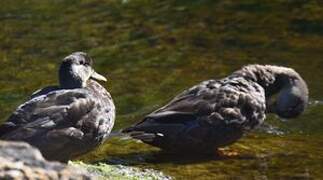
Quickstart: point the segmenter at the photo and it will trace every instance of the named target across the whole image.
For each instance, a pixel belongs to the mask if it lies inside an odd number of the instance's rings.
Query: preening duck
[[[106,140],[114,124],[115,116],[115,107],[110,94],[97,82],[93,79],[106,81],[106,78],[94,71],[92,67],[92,60],[85,52],[75,52],[63,59],[59,69],[59,86],[52,86],[46,87],[34,93],[29,100],[18,107],[4,124],[0,125],[0,139],[7,140],[24,141],[40,149],[45,158],[49,160],[55,160],[65,162],[75,157],[85,153],[91,150]]]
[[[207,80],[181,93],[163,107],[146,116],[142,121],[121,131],[130,135],[134,138],[141,140],[146,143],[160,148],[169,151],[184,153],[184,152],[203,153],[214,153],[217,148],[232,144],[242,137],[243,134],[255,128],[259,125],[263,123],[267,113],[274,113],[283,118],[292,118],[301,114],[307,106],[308,100],[308,89],[306,83],[297,72],[290,68],[268,65],[248,65],[237,71],[225,78],[218,80]]]

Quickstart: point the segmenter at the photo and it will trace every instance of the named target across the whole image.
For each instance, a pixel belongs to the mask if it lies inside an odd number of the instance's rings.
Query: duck
[[[129,135],[133,138],[168,152],[183,154],[189,153],[202,154],[211,154],[224,147],[233,144],[245,135],[245,134],[258,127],[263,123],[268,113],[273,113],[284,119],[294,118],[298,116],[306,109],[308,102],[308,88],[306,83],[303,79],[294,69],[280,66],[252,64],[245,66],[226,77],[218,80],[212,79],[204,81],[184,91],[175,97],[167,104],[144,117],[143,120],[131,126],[121,130],[121,133]]]
[[[48,160],[66,162],[92,150],[104,142],[108,137],[114,124],[115,118],[115,106],[112,98],[109,92],[101,85],[96,81],[108,81],[105,77],[99,74],[92,68],[93,62],[92,58],[86,52],[74,52],[63,59],[58,72],[59,85],[45,87],[33,93],[29,99],[18,107],[0,127],[0,139],[11,141],[24,141],[39,149],[43,155]]]

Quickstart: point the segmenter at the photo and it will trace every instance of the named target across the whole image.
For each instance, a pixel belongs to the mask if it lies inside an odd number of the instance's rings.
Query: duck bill
[[[91,78],[99,81],[107,81],[107,79],[103,76],[94,71],[93,72],[91,75]]]

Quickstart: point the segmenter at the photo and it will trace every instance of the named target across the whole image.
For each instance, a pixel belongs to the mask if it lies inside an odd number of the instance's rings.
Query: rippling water
[[[241,178],[246,179],[305,179],[310,178],[319,179],[323,178],[322,166],[323,162],[323,83],[323,27],[323,4],[318,1],[287,0],[263,1],[254,0],[239,2],[228,0],[199,0],[193,1],[175,0],[155,1],[133,0],[124,1],[114,0],[105,1],[93,0],[76,1],[48,0],[41,1],[31,0],[2,0],[0,4],[0,64],[2,68],[0,72],[0,112],[2,121],[35,90],[43,86],[56,83],[57,65],[64,56],[74,51],[86,51],[94,58],[96,70],[110,79],[104,86],[113,94],[118,114],[115,130],[129,125],[139,120],[146,114],[161,106],[181,91],[205,79],[223,77],[244,65],[254,63],[283,65],[296,69],[308,83],[311,101],[305,113],[297,119],[282,121],[275,116],[269,115],[263,127],[247,135],[238,142],[223,150],[239,152],[238,156],[232,158],[175,156],[161,152],[157,149],[135,141],[129,140],[112,139],[93,152],[81,158],[87,162],[103,162],[137,166],[157,169],[179,179]]]

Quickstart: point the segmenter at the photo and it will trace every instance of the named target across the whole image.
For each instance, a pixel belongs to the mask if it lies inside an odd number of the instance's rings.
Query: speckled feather
[[[239,139],[246,132],[253,129],[262,123],[266,116],[266,98],[277,92],[281,85],[277,80],[278,74],[286,73],[292,78],[300,79],[300,77],[296,72],[288,68],[275,66],[249,65],[235,72],[231,75],[225,78],[218,80],[210,80],[204,81],[176,96],[173,100],[163,107],[146,116],[143,121],[123,130],[123,132],[128,133],[134,138],[140,139],[144,142],[170,151],[185,152],[199,152],[212,153],[218,147],[231,144]]]
[[[1,139],[25,141],[40,149],[45,158],[52,160],[66,161],[75,156],[85,153],[104,141],[107,137],[113,127],[115,116],[115,108],[111,96],[100,84],[95,81],[89,80],[86,88],[67,89],[61,89],[53,87],[48,87],[34,93],[31,99],[18,107],[16,111],[10,116],[7,122],[0,126]]]

